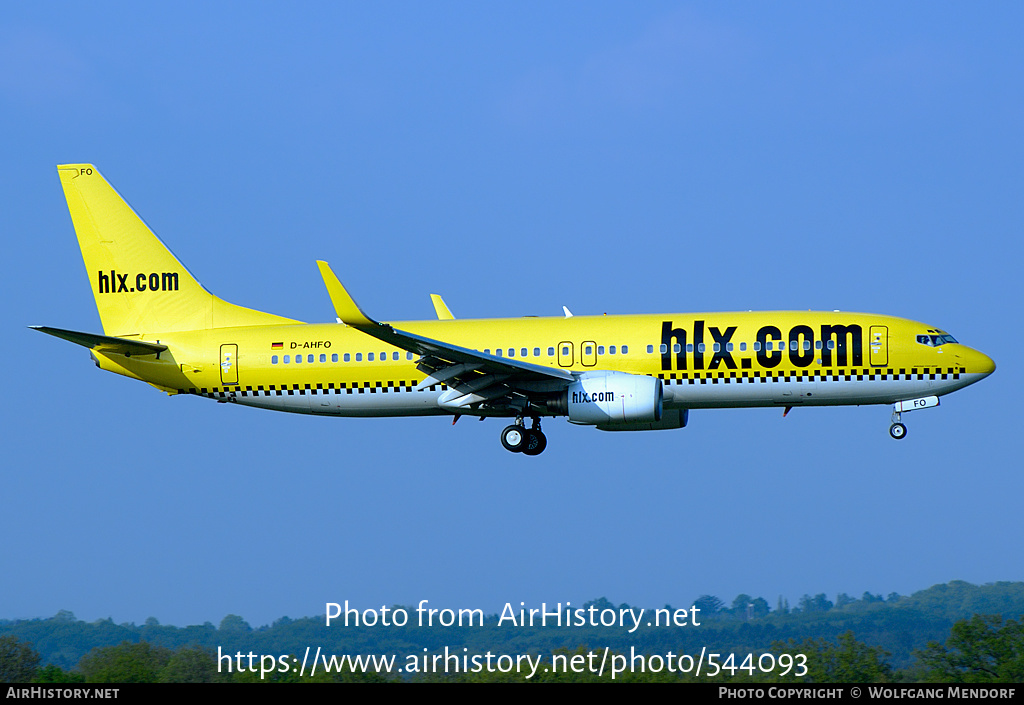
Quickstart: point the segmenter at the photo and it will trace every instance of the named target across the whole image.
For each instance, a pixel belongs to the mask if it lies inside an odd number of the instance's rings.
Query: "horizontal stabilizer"
[[[162,344],[140,341],[42,326],[29,326],[33,329],[103,353],[113,353],[127,356],[138,355],[153,355],[168,350],[167,346]]]

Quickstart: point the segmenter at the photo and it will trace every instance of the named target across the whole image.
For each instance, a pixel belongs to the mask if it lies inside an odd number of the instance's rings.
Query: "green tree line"
[[[324,653],[399,654],[434,653],[446,647],[469,653],[483,653],[489,650],[512,654],[572,653],[581,645],[607,647],[616,653],[697,653],[704,647],[715,653],[760,654],[774,644],[841,644],[842,635],[855,634],[857,640],[885,654],[884,662],[895,673],[912,673],[922,662],[918,652],[926,651],[931,642],[945,644],[957,622],[982,613],[1007,620],[1024,615],[1024,583],[996,583],[978,586],[955,580],[907,596],[864,593],[859,599],[841,593],[830,600],[825,594],[805,595],[793,605],[781,597],[773,605],[763,598],[741,593],[729,603],[711,595],[701,595],[690,602],[663,606],[666,613],[698,607],[700,626],[646,626],[654,610],[646,609],[644,623],[636,630],[614,627],[498,626],[496,614],[487,616],[482,627],[401,627],[325,625],[323,616],[294,619],[283,617],[272,624],[254,628],[238,615],[227,615],[217,627],[211,623],[184,627],[163,625],[152,616],[141,625],[104,619],[86,623],[65,610],[48,619],[0,620],[0,634],[29,645],[40,658],[39,666],[59,668],[63,673],[82,673],[81,661],[96,649],[145,642],[165,656],[189,647],[224,653],[296,654],[310,646],[322,648]],[[630,607],[599,597],[583,606],[616,610]]]
[[[773,643],[768,653],[776,656],[801,654],[806,657],[806,671],[774,669],[766,674],[751,664],[747,669],[738,659],[714,677],[666,670],[620,672],[617,682],[770,682],[851,683],[934,682],[949,683],[1024,683],[1024,621],[1006,620],[997,615],[976,615],[956,622],[944,643],[933,642],[915,653],[916,662],[908,669],[898,670],[891,667],[886,650],[857,640],[852,632],[842,633],[836,640],[810,639]],[[54,665],[41,666],[40,656],[29,644],[11,636],[0,637],[0,683],[164,683],[263,682],[385,682],[397,680],[395,674],[370,672],[320,672],[314,676],[300,676],[295,669],[275,669],[264,675],[248,668],[227,670],[212,650],[198,646],[186,646],[174,650],[144,641],[91,649],[73,669],[66,670]],[[522,673],[481,672],[476,673],[434,674],[417,680],[457,682],[510,682],[527,680]],[[543,672],[534,677],[533,682],[597,682],[611,679],[591,672]],[[552,652],[570,658],[578,655],[581,664],[589,649],[581,645],[574,652],[563,648]]]

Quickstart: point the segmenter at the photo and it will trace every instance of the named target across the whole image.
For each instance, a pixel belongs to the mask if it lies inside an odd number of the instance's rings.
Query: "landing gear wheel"
[[[523,452],[525,455],[532,456],[538,455],[543,452],[546,447],[546,436],[539,430],[532,429],[525,432],[526,436],[525,446]]]
[[[522,425],[510,425],[503,430],[501,434],[501,442],[504,448],[511,452],[523,452],[527,447],[527,431]]]
[[[893,439],[900,440],[906,437],[907,431],[906,426],[901,423],[893,423],[890,427],[889,431],[890,435]]]

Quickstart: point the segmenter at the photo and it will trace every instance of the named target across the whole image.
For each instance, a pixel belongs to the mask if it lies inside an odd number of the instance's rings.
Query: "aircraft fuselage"
[[[917,337],[948,335],[942,330],[905,319],[870,314],[778,311],[756,312],[420,321],[392,323],[395,328],[482,352],[580,373],[603,370],[655,377],[662,380],[666,408],[702,408],[887,404],[908,398],[946,395],[986,376],[994,367],[988,357],[960,343],[922,344]],[[278,326],[242,327],[147,335],[140,339],[169,345],[170,351],[157,356],[110,356],[109,370],[131,375],[173,393],[193,394],[288,412],[357,416],[431,415],[450,413],[435,402],[448,387],[444,383],[416,390],[425,375],[416,368],[417,355],[374,339],[344,324],[298,324]],[[480,415],[516,415],[486,411]]]

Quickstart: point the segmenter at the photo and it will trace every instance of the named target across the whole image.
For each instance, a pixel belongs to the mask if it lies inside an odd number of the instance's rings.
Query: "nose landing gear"
[[[512,452],[520,452],[531,456],[540,454],[546,448],[547,440],[541,430],[539,417],[532,417],[532,424],[530,429],[525,428],[523,418],[518,416],[515,423],[505,428],[501,433],[501,442],[504,448]]]
[[[907,432],[907,428],[901,421],[902,412],[906,412],[939,406],[940,402],[938,395],[936,395],[894,402],[892,416],[892,424],[889,430],[890,435],[893,439],[900,440],[906,437]]]
[[[906,426],[901,421],[901,412],[894,409],[892,416],[892,423],[889,429],[889,433],[892,438],[896,440],[901,440],[906,437],[907,431]]]

